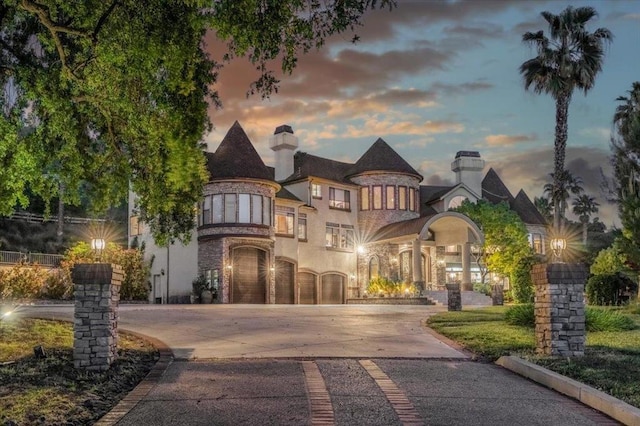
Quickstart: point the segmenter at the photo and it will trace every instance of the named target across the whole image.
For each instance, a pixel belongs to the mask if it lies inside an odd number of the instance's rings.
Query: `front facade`
[[[157,247],[134,215],[135,196],[130,197],[131,223],[130,242],[145,243],[147,257],[153,258],[151,301],[157,303],[187,302],[191,289],[191,280],[202,274],[217,292],[217,302],[229,303],[342,304],[348,299],[364,296],[370,279],[380,276],[415,284],[418,289],[438,289],[450,282],[460,282],[465,290],[471,290],[474,281],[479,281],[477,266],[473,261],[473,245],[482,243],[482,233],[469,218],[450,210],[466,199],[474,202],[481,198],[494,202],[506,201],[528,226],[532,246],[543,255],[545,244],[545,222],[523,190],[514,198],[492,168],[482,177],[485,164],[477,151],[459,151],[452,164],[457,184],[450,186],[420,186],[423,177],[380,138],[353,164],[328,159],[297,151],[298,140],[290,126],[278,126],[269,143],[275,154],[276,168],[266,167],[241,127],[236,121],[215,152],[206,154],[210,179],[203,189],[203,199],[198,210],[197,228],[189,245],[174,244],[167,248]]]

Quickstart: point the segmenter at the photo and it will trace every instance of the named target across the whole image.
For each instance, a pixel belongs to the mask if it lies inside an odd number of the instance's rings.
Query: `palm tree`
[[[556,180],[554,173],[550,173],[551,178],[553,183],[548,183],[544,185],[544,191],[549,199],[553,201],[554,211],[554,221],[555,219],[555,206],[559,206],[559,217],[561,220],[560,224],[564,223],[565,215],[568,204],[568,200],[571,194],[575,195],[579,195],[583,192],[582,181],[581,177],[574,176],[569,170],[564,170],[561,174],[559,180],[558,189],[556,193],[554,190]],[[559,228],[555,228],[554,229],[559,230]]]
[[[553,212],[553,205],[549,202],[549,198],[542,196],[544,197],[534,197],[534,204],[537,209],[544,218],[547,223],[552,222]]]
[[[573,213],[577,215],[579,219],[582,224],[582,235],[583,243],[586,247],[587,241],[587,236],[588,226],[590,219],[592,213],[597,213],[599,209],[599,203],[596,202],[594,198],[589,196],[586,194],[582,194],[574,199],[572,204],[573,206]]]
[[[554,192],[559,192],[561,175],[564,170],[566,145],[568,133],[568,107],[575,88],[581,90],[586,94],[594,85],[596,75],[602,70],[605,44],[613,39],[612,32],[605,28],[599,28],[592,32],[587,31],[586,24],[598,14],[593,7],[582,7],[574,8],[569,6],[558,15],[545,11],[540,14],[549,24],[549,38],[541,30],[534,33],[528,32],[523,35],[523,41],[536,49],[537,53],[535,57],[524,62],[520,67],[520,72],[523,78],[525,89],[533,88],[535,93],[548,93],[554,98],[556,105],[556,121],[554,147]],[[559,233],[561,209],[559,205],[560,199],[554,196],[554,229]]]

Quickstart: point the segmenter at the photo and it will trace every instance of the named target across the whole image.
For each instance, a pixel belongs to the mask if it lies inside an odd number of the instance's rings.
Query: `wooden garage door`
[[[280,304],[294,304],[294,299],[295,268],[294,264],[286,261],[276,260],[275,275],[275,303]]]
[[[299,302],[301,304],[317,304],[316,289],[316,275],[311,273],[302,272],[298,274],[299,292],[300,297]]]
[[[233,249],[233,265],[232,288],[232,303],[240,303],[265,304],[266,277],[266,257],[265,252],[255,248],[245,247]]]
[[[336,274],[328,274],[322,276],[321,289],[321,304],[343,304],[343,293],[344,289],[343,282],[343,276]]]

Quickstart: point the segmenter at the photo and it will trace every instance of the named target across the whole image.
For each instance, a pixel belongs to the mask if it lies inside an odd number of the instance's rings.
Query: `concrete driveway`
[[[446,308],[430,306],[354,305],[127,305],[120,305],[120,327],[154,337],[166,343],[178,359],[247,358],[343,358],[360,357],[383,358],[465,358],[465,355],[435,338],[425,330],[421,323],[429,316]],[[51,318],[72,319],[73,306],[49,306],[24,307],[25,314]]]

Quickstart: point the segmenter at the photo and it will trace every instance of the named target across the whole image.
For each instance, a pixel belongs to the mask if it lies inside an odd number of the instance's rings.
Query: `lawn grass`
[[[72,323],[31,319],[22,319],[17,322],[0,322],[0,363],[6,363],[0,366],[0,424],[77,425],[92,424],[109,410],[144,378],[157,359],[157,351],[148,343],[138,338],[123,333],[119,334],[118,359],[107,372],[89,372],[76,370],[73,366],[72,348],[73,342]],[[47,356],[44,360],[33,357],[33,346],[43,345]]]
[[[588,332],[584,357],[568,359],[535,355],[535,341],[534,330],[529,327],[508,325],[503,318],[506,307],[492,307],[459,312],[445,312],[429,318],[428,325],[435,330],[457,342],[484,360],[493,361],[503,355],[517,355],[544,367],[582,382],[640,408],[640,314],[635,307],[619,310],[632,318],[638,327],[634,330],[614,332]]]

